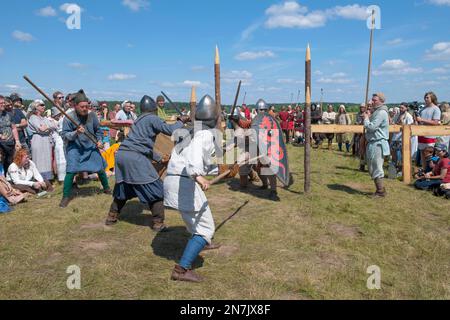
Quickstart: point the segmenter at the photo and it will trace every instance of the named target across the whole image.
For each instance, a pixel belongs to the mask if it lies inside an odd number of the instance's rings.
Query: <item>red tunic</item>
[[[294,111],[287,112],[289,113],[288,128],[288,130],[294,130],[294,121],[295,115]]]
[[[289,118],[290,117],[289,113],[285,111],[281,111],[280,113],[279,111],[279,117],[281,121],[281,129],[284,130],[288,130],[288,126]]]

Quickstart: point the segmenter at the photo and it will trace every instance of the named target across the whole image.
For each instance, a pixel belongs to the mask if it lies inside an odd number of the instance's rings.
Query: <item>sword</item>
[[[238,102],[240,91],[242,81],[239,81],[239,82],[236,95],[235,98],[232,110],[231,109],[231,113],[230,116],[233,117],[234,112],[236,108]]]
[[[217,232],[226,222],[230,220],[240,211],[251,201],[248,200],[233,213],[228,217],[221,223],[220,223],[218,227],[216,228],[215,233],[217,233]]]
[[[175,108],[175,109],[179,114],[180,115],[182,116],[183,115],[181,111],[172,101],[165,93],[161,91],[162,95],[166,98],[171,105],[171,106]]]

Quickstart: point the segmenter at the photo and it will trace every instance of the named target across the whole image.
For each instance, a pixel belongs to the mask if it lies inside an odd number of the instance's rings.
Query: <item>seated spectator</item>
[[[25,196],[19,191],[13,188],[9,182],[5,179],[3,163],[4,155],[0,150],[0,213],[7,213],[12,211],[9,205],[15,205],[25,200]]]
[[[448,157],[448,147],[442,144],[436,144],[435,149],[436,153],[439,158],[439,162],[437,164],[431,163],[434,167],[432,172],[426,173],[415,182],[415,188],[423,190],[434,190],[439,189],[441,184],[450,183],[450,160]]]
[[[29,155],[27,151],[21,148],[16,154],[13,162],[10,166],[7,173],[7,179],[12,185],[15,189],[19,190],[24,193],[36,194],[43,191],[47,191],[52,192],[53,188],[49,181],[45,181],[39,172],[35,164],[30,159]]]

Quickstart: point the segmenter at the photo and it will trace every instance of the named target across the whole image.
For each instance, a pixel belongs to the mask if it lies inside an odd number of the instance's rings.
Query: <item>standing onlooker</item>
[[[416,119],[419,125],[438,126],[440,125],[441,117],[441,112],[438,106],[438,100],[436,96],[433,92],[429,92],[425,94],[425,108],[420,111],[419,115]],[[427,136],[425,137],[418,137],[418,141],[419,143],[418,147],[421,155],[421,159],[424,159],[424,153],[425,148],[429,146],[433,148],[437,141],[437,136]],[[421,160],[422,164],[422,168],[425,169],[426,162]]]
[[[345,105],[341,105],[339,108],[338,113],[336,117],[336,124],[341,125],[351,125],[351,120],[349,116],[346,111]],[[344,142],[346,147],[346,152],[349,153],[351,144],[350,143],[350,136],[347,132],[343,134],[337,134],[337,139],[339,150],[340,152],[344,151],[342,149]]]
[[[449,103],[445,103],[447,102],[441,104],[441,111],[442,113],[441,124],[445,126],[450,126],[450,107]],[[450,149],[450,136],[443,136],[438,138],[442,144],[447,145]]]
[[[57,130],[57,125],[44,116],[45,110],[45,103],[41,100],[35,100],[32,104],[32,114],[29,119],[28,132],[32,135],[31,142],[32,159],[44,180],[53,180],[54,178],[52,162],[52,151],[53,147],[52,142],[53,142],[52,137],[53,132]]]
[[[119,112],[121,108],[120,104],[115,104],[114,107],[113,111],[109,112],[108,119],[109,120],[111,121],[116,119],[116,116],[118,112]],[[117,136],[118,130],[114,129],[110,129],[110,138],[116,140],[117,140]],[[108,108],[108,104],[105,102],[102,103],[102,108]]]
[[[66,173],[66,166],[67,164],[65,154],[64,142],[61,136],[62,129],[62,125],[64,120],[64,117],[60,110],[53,106],[51,110],[52,118],[48,120],[50,120],[57,129],[57,130],[52,132],[52,138],[54,146],[54,162],[53,166],[57,176],[58,182],[60,183],[64,182],[65,177]]]
[[[273,106],[272,105],[269,109],[268,113],[275,119],[276,119],[278,115],[277,114],[275,111],[275,107]]]
[[[100,123],[100,127],[99,129],[103,138],[102,139],[103,146],[105,151],[109,149],[111,145],[110,134],[110,128],[107,126],[102,125],[102,121],[108,120],[108,110],[107,106],[106,108],[102,107],[104,108],[99,108],[98,112],[97,110],[97,115]],[[101,106],[105,106],[102,102]]]
[[[322,124],[322,116],[323,114],[320,105],[313,103],[311,106],[311,124]],[[313,138],[315,142],[313,148],[320,148],[318,147],[322,145],[324,138],[325,140],[325,135],[321,133],[313,133]],[[305,137],[306,140],[310,137]]]
[[[366,157],[369,169],[369,172],[376,185],[376,191],[374,196],[379,197],[386,197],[386,191],[383,185],[384,173],[383,165],[385,157],[390,155],[389,144],[389,116],[387,107],[384,105],[385,101],[385,96],[381,93],[377,93],[373,95],[372,102],[373,102],[372,113],[368,112],[364,113],[364,119],[365,137],[368,142],[367,146]]]
[[[10,98],[13,104],[10,108],[8,105],[5,109],[10,113],[12,119],[16,126],[18,132],[19,138],[22,148],[29,149],[29,143],[28,138],[26,134],[26,130],[28,123],[24,112],[23,101],[21,97],[16,94],[12,94]]]
[[[294,136],[294,130],[295,114],[294,110],[293,110],[291,105],[289,105],[287,110],[289,115],[288,123],[288,127],[289,139],[292,139]]]
[[[289,114],[286,110],[286,106],[282,106],[281,110],[278,115],[278,116],[280,120],[281,129],[285,136],[285,143],[288,144],[289,142],[289,133],[288,128]]]
[[[337,115],[337,114],[334,110],[333,105],[330,104],[328,107],[327,111],[323,113],[322,118],[323,124],[328,125],[336,124],[335,123]],[[328,140],[328,149],[331,150],[332,150],[332,145],[334,137],[335,136],[334,133],[327,133],[326,136]]]
[[[397,169],[400,170],[402,163],[402,132],[392,134],[391,150],[393,161],[396,165]],[[393,120],[393,125],[412,125],[414,122],[412,115],[408,111],[408,103],[401,103],[398,113]]]
[[[165,105],[165,98],[161,95],[157,97],[157,102],[156,100],[158,107],[158,116],[165,121],[167,119],[167,115],[164,109]]]
[[[20,150],[21,146],[18,133],[16,126],[13,121],[10,114],[5,110],[5,97],[0,96],[0,148],[3,152],[5,156],[4,165],[5,172],[9,167],[13,160],[15,150]]]

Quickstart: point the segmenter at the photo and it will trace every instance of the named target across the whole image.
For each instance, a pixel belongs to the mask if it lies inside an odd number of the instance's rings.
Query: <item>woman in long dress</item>
[[[345,105],[341,105],[339,108],[338,114],[336,117],[336,124],[341,125],[351,125],[351,120],[349,116],[346,111]],[[351,138],[350,140],[350,136],[351,135],[343,133],[345,134],[337,134],[337,143],[338,141],[339,151],[343,152],[342,151],[342,147],[345,142],[347,154],[348,152],[349,154],[351,143],[350,145]]]
[[[52,164],[52,155],[53,141],[52,136],[53,132],[57,130],[57,126],[47,118],[45,116],[45,105],[42,100],[37,100],[32,103],[32,113],[28,122],[29,123],[28,130],[32,134],[31,147],[32,159],[43,178],[45,180],[49,181],[54,179]]]

